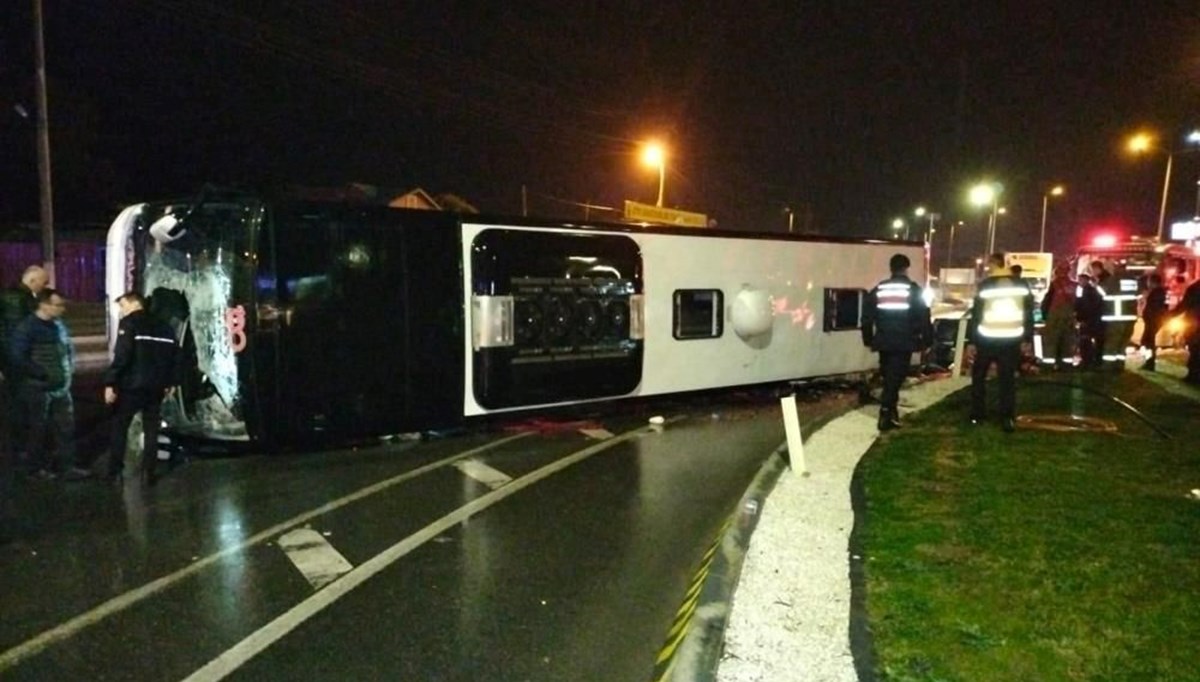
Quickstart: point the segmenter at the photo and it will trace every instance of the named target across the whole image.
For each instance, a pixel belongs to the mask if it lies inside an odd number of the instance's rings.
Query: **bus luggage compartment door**
[[[472,241],[470,269],[471,285],[473,390],[476,401],[488,410],[627,395],[641,382],[643,348],[637,323],[642,287],[642,267],[639,249],[631,238],[620,235],[588,234],[496,228],[483,231]]]

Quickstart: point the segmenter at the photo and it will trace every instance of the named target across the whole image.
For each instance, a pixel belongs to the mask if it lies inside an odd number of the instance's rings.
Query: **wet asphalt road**
[[[592,416],[588,423],[545,422],[390,445],[322,453],[195,460],[170,473],[154,489],[91,483],[23,483],[24,537],[0,553],[0,680],[179,680],[226,654],[226,671],[196,679],[233,679],[556,680],[646,680],[698,565],[764,460],[785,439],[777,400],[765,392],[628,407]],[[329,586],[316,590],[278,545],[280,534],[310,525],[355,568]],[[853,403],[850,393],[829,393],[802,405],[802,424],[825,419]],[[470,458],[514,480],[494,490],[444,460],[477,450]],[[258,650],[226,652],[256,632],[269,641]],[[660,413],[674,420],[659,431],[646,426],[647,416]],[[613,439],[581,433],[579,426],[607,429]],[[521,477],[545,475],[548,466],[563,468],[533,482]],[[339,598],[322,600],[353,583]]]

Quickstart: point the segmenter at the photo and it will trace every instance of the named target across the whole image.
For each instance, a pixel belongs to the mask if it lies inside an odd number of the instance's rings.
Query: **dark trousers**
[[[912,354],[908,351],[879,351],[879,357],[883,386],[881,396],[881,410],[887,412],[893,417],[897,416],[898,392],[907,374]]]
[[[20,391],[20,399],[23,406],[27,429],[26,449],[32,469],[62,470],[69,466],[76,466],[74,435],[75,424],[72,398],[69,392],[59,395],[31,386],[24,386]],[[48,435],[53,441],[53,447],[47,446]]]
[[[979,344],[976,348],[976,354],[972,370],[971,401],[971,412],[973,417],[982,418],[986,413],[986,381],[989,368],[992,363],[996,363],[1000,395],[999,399],[1000,417],[1006,419],[1015,417],[1015,380],[1020,360],[1020,346],[1016,344],[994,345]]]
[[[1102,323],[1080,324],[1080,345],[1081,367],[1101,367],[1103,363],[1103,357],[1106,341],[1106,325]]]
[[[148,474],[153,474],[157,458],[158,436],[161,419],[161,406],[165,391],[159,390],[119,390],[115,406],[110,444],[110,456],[108,473],[111,477],[123,472],[127,443],[128,431],[135,414],[142,413],[143,446],[142,451],[142,469]]]

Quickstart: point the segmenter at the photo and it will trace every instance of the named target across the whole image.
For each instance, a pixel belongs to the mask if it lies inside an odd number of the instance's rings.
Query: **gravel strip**
[[[806,439],[805,454],[810,475],[802,476],[788,469],[781,476],[763,508],[762,515],[752,537],[735,595],[717,678],[719,682],[784,682],[794,680],[857,681],[849,640],[850,587],[848,541],[854,521],[850,495],[850,481],[859,460],[876,438],[876,406],[857,409],[830,423]],[[902,415],[917,411],[970,384],[968,377],[928,380],[902,390],[900,406]]]

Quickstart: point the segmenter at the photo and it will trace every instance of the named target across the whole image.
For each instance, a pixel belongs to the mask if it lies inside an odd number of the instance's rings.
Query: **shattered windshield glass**
[[[256,269],[251,237],[262,211],[258,202],[203,202],[148,206],[129,246],[136,252],[134,278],[138,288],[148,297],[150,311],[173,325],[182,355],[178,390],[164,406],[164,420],[180,431],[234,439],[247,438],[243,384],[238,358],[247,346],[246,312],[250,299],[250,286]]]

